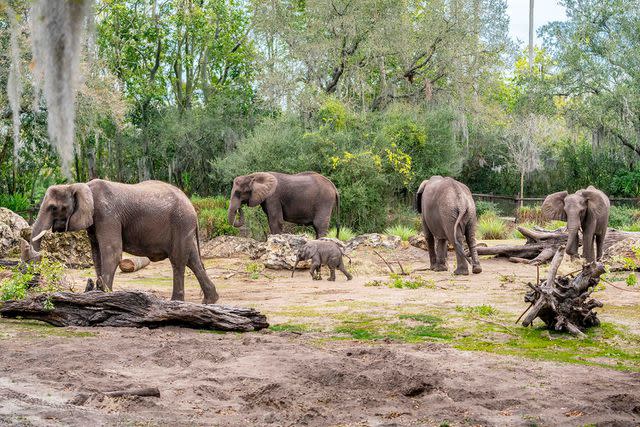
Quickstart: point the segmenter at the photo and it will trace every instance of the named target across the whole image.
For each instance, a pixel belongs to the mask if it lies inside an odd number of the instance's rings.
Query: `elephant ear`
[[[67,230],[70,231],[76,231],[85,229],[89,227],[93,224],[94,204],[92,192],[88,185],[83,183],[77,183],[69,186],[74,198],[74,210],[70,218],[69,216]]]
[[[567,217],[566,213],[564,209],[564,200],[568,194],[566,190],[548,195],[545,199],[542,205],[542,212],[544,217],[549,220],[556,220],[567,221]]]
[[[277,185],[277,180],[273,174],[262,172],[251,174],[252,179],[251,184],[251,195],[247,204],[251,207],[254,207],[261,204],[264,200],[275,192]]]
[[[421,205],[421,201],[423,192],[425,187],[429,180],[424,180],[421,184],[415,196],[414,205],[415,210],[420,214],[422,209]]]
[[[590,214],[591,215],[596,218],[600,218],[604,215],[608,216],[610,203],[607,196],[601,191],[590,185],[586,190],[582,190],[582,196],[586,199],[587,203],[587,208]]]

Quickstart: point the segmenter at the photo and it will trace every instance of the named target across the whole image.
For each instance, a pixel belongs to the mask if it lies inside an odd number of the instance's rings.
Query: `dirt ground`
[[[0,425],[169,425],[201,425],[242,426],[251,425],[376,426],[415,425],[640,425],[640,292],[625,287],[623,275],[610,275],[613,285],[593,295],[606,304],[598,313],[604,324],[583,343],[563,335],[518,326],[513,323],[526,306],[523,300],[527,282],[536,280],[536,268],[497,259],[483,259],[483,274],[464,277],[426,271],[412,275],[416,290],[385,285],[393,282],[383,262],[369,249],[355,251],[350,268],[355,277],[348,283],[339,271],[337,282],[313,281],[307,272],[261,271],[260,264],[245,257],[205,260],[208,272],[218,287],[222,304],[254,307],[268,316],[271,328],[256,333],[220,333],[179,329],[79,328],[56,328],[34,322],[0,319]],[[159,262],[133,274],[117,274],[115,289],[144,289],[171,297],[171,264]],[[381,251],[388,261],[400,260],[405,271],[426,266],[425,252],[406,246],[400,249]],[[158,386],[162,397],[110,398],[98,392],[145,386]],[[69,285],[80,291],[92,270],[69,271]],[[202,298],[195,278],[188,274],[186,300],[196,302]],[[80,406],[68,402],[80,392],[97,393]],[[594,351],[589,357],[565,350],[583,346]]]

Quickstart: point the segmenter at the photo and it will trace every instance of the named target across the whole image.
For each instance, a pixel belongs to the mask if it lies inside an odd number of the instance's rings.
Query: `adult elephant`
[[[245,204],[251,207],[260,205],[268,218],[269,229],[271,234],[280,234],[282,230],[283,220],[300,225],[313,225],[317,238],[326,236],[329,226],[330,219],[334,206],[336,210],[336,228],[339,235],[339,194],[334,184],[327,178],[315,172],[305,172],[292,175],[274,172],[257,172],[249,175],[239,176],[234,179],[233,186],[231,193],[228,214],[228,222],[236,227],[241,227],[244,223],[244,215],[241,208]],[[239,212],[239,219],[236,218]]]
[[[215,287],[207,275],[199,254],[197,219],[196,212],[186,195],[176,187],[157,181],[146,181],[133,185],[119,183],[96,179],[86,183],[52,186],[48,188],[33,227],[31,244],[37,252],[40,248],[40,239],[50,228],[54,233],[86,229],[90,240],[95,270],[98,278],[107,290],[111,290],[115,272],[123,251],[139,256],[145,256],[154,262],[169,258],[173,269],[173,300],[184,300],[184,277],[185,265],[191,269],[200,283],[204,295],[203,304],[215,303],[218,297]]]
[[[472,264],[472,270],[475,275],[482,271],[477,252],[475,235],[477,224],[475,204],[470,191],[467,186],[449,177],[434,176],[422,182],[416,195],[416,208],[421,215],[424,233],[428,248],[431,269],[435,271],[447,271],[447,254],[448,246],[447,241],[453,244],[457,258],[457,267],[453,273],[457,275],[469,275],[468,262]],[[463,246],[463,239],[466,239],[471,259],[466,256]]]
[[[581,189],[570,195],[566,190],[548,195],[545,199],[542,206],[543,215],[548,219],[567,221],[568,241],[567,239],[566,253],[570,255],[577,255],[579,242],[578,231],[582,229],[583,241],[583,256],[587,262],[591,262],[602,257],[604,240],[607,230],[610,207],[610,202],[605,193],[590,185],[587,189]],[[597,254],[594,248],[594,242],[597,247]]]

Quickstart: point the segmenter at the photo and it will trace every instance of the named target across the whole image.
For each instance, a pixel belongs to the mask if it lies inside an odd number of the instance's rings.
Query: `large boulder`
[[[309,240],[307,236],[303,235],[285,234],[268,235],[266,246],[266,251],[262,258],[263,263],[266,268],[278,270],[283,269],[291,270],[296,262],[298,249],[304,245]],[[309,262],[300,262],[297,268],[309,268]]]
[[[201,254],[203,258],[226,258],[242,254],[247,255],[252,259],[257,259],[264,255],[266,251],[266,243],[245,237],[223,235],[206,242],[201,245]]]
[[[410,245],[426,251],[428,250],[426,239],[423,233],[420,233],[409,237],[408,241]]]
[[[18,256],[20,252],[20,247],[21,231],[29,227],[29,224],[21,216],[6,208],[0,208],[0,258],[10,254],[13,255]]]
[[[604,252],[602,258],[602,262],[612,271],[627,271],[640,270],[640,237],[630,237],[617,242],[608,247]]]
[[[350,252],[361,246],[376,247],[381,247],[389,249],[395,249],[401,246],[402,241],[400,237],[392,235],[388,235],[373,233],[358,236],[348,241],[345,246],[346,252]]]
[[[56,233],[49,231],[42,237],[41,242],[40,255],[65,264],[69,268],[88,268],[93,265],[90,242],[86,230],[72,232]],[[22,237],[29,242],[31,238],[31,229],[27,228],[22,231]]]

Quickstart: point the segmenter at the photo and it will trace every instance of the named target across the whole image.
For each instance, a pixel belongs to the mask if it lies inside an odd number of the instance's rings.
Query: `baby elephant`
[[[336,268],[340,270],[347,278],[347,280],[352,280],[352,275],[346,269],[343,262],[343,253],[338,245],[334,242],[327,240],[313,240],[308,242],[299,249],[296,262],[293,268],[292,277],[299,261],[311,259],[310,274],[314,280],[321,280],[321,275],[320,271],[321,265],[327,265],[330,270],[330,274],[329,281],[335,281],[336,278],[335,273]]]

